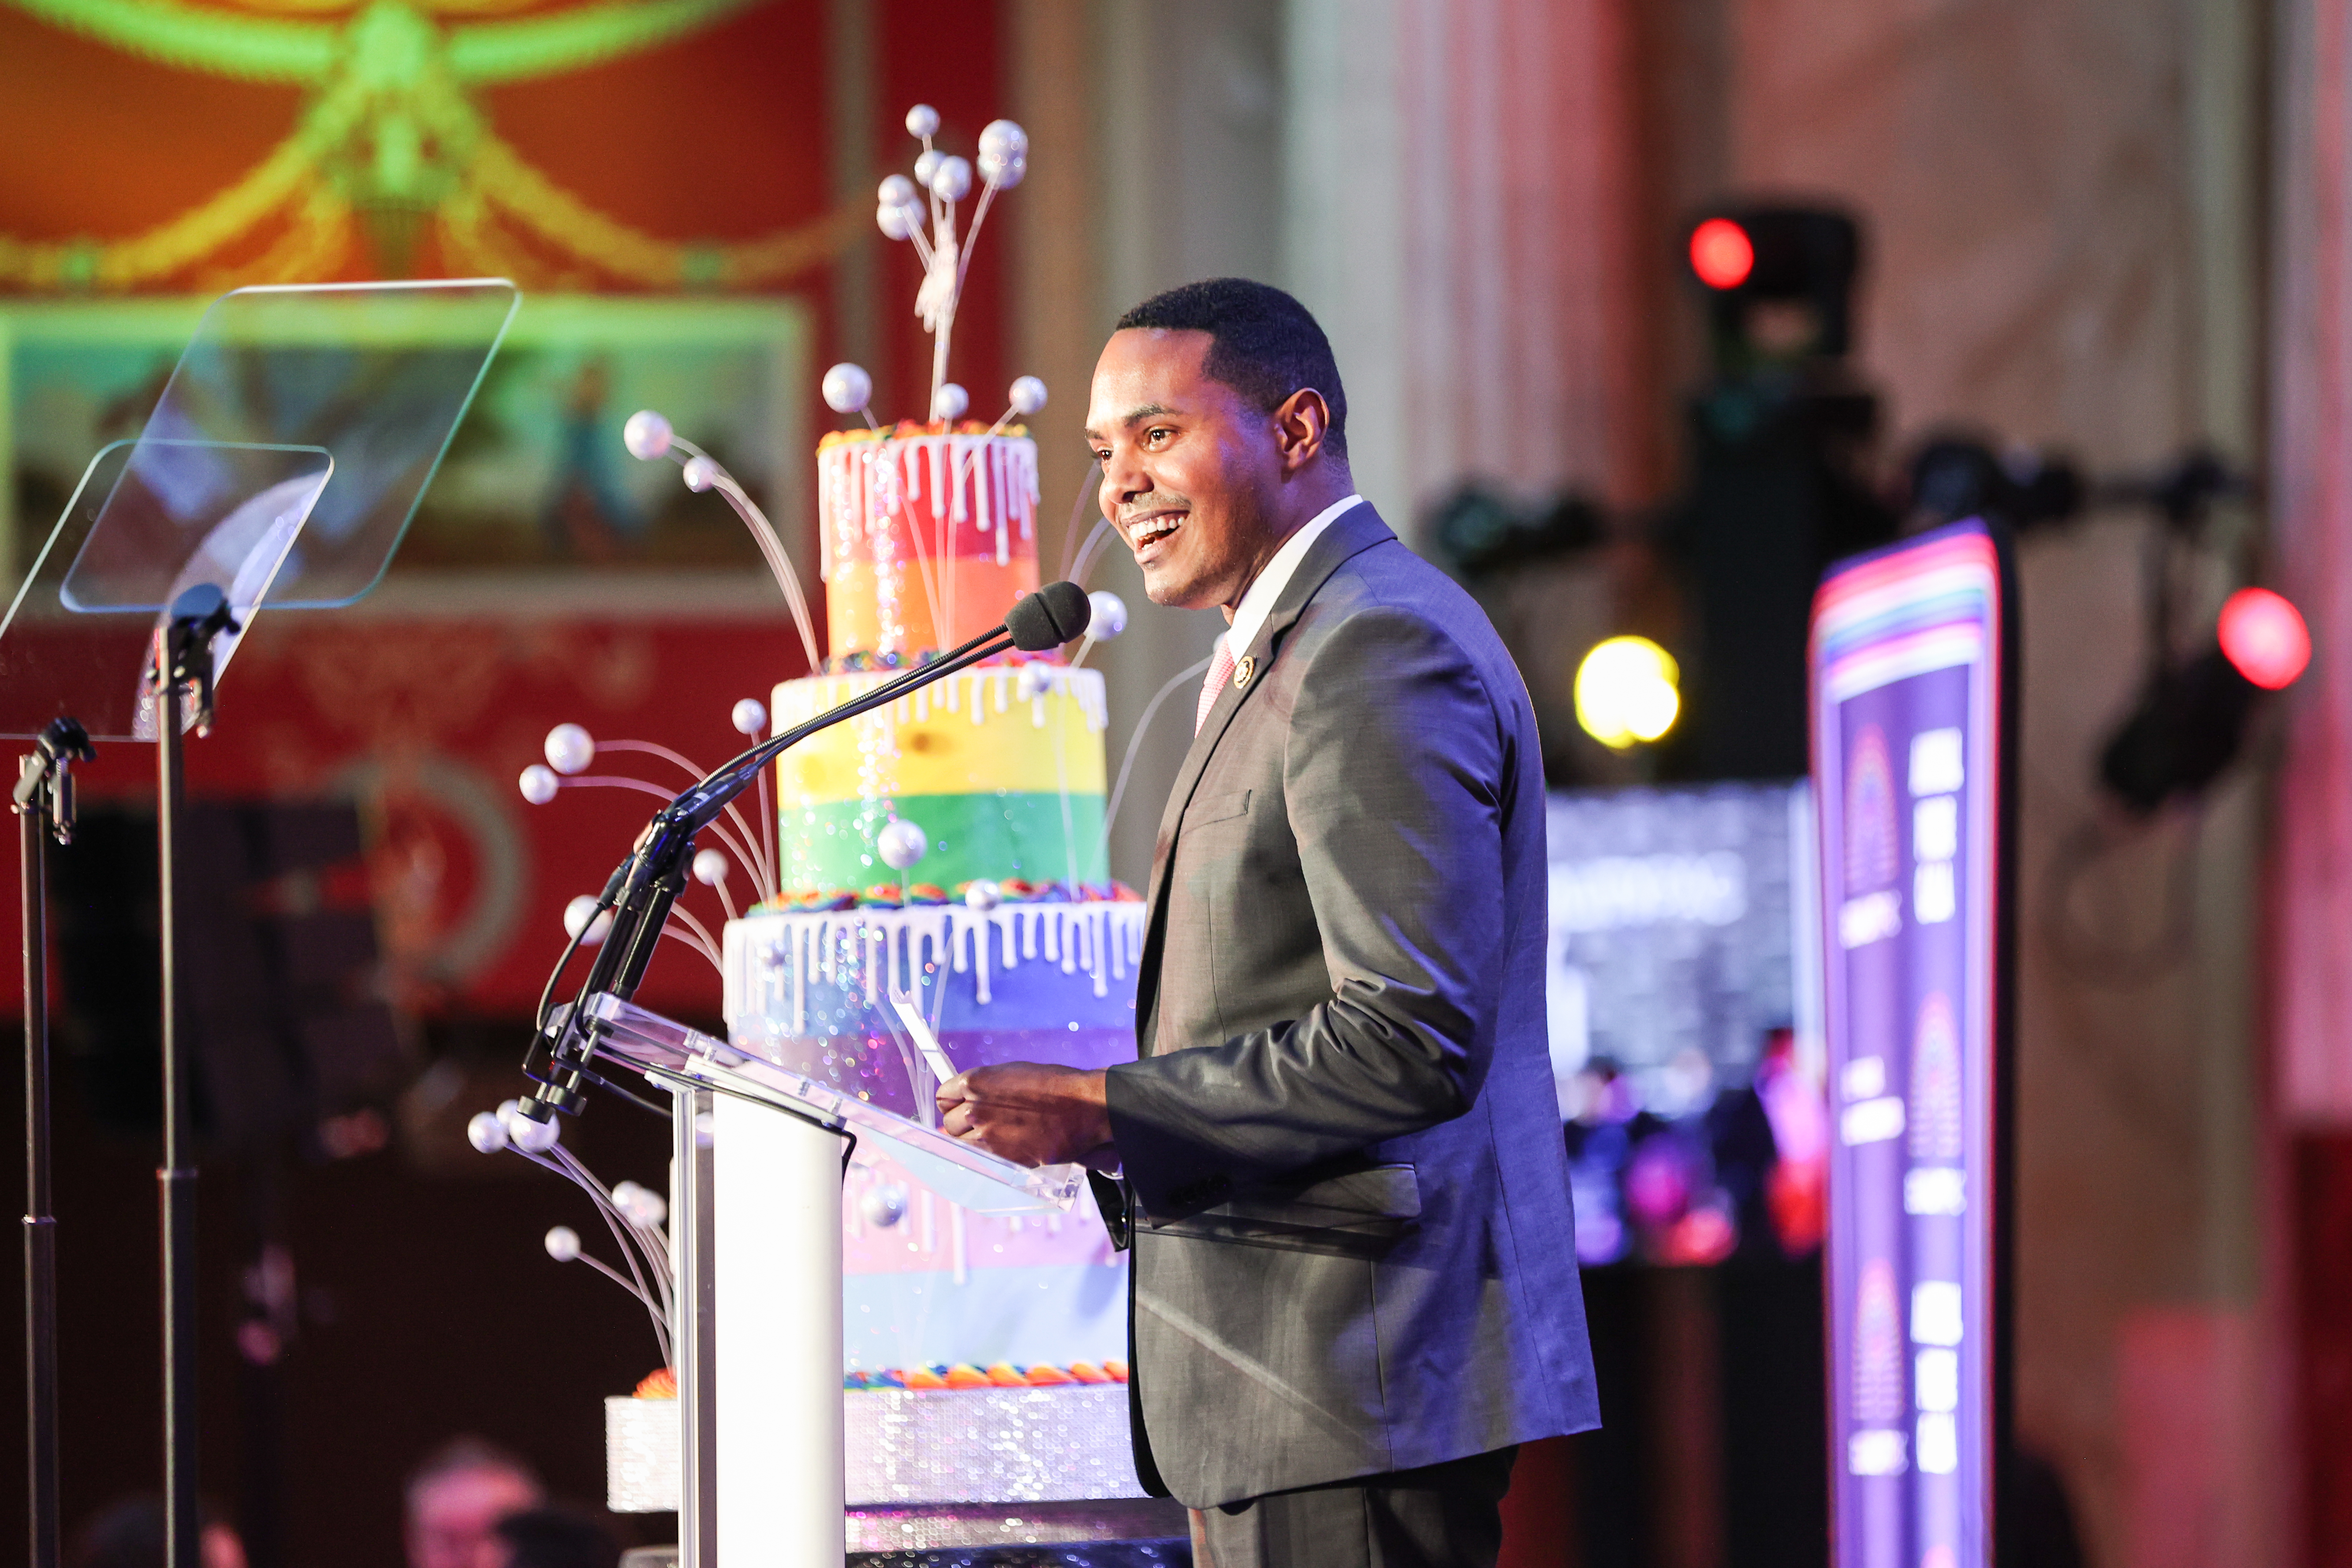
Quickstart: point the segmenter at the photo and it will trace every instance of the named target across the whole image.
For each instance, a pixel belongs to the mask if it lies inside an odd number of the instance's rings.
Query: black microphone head
[[[1004,626],[1013,638],[1015,648],[1027,652],[1046,651],[1083,636],[1091,617],[1092,607],[1087,593],[1072,582],[1055,582],[1019,599],[1005,618]]]

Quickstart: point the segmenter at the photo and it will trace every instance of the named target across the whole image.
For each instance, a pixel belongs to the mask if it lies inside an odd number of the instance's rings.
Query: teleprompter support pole
[[[95,758],[82,725],[62,717],[48,725],[30,753],[24,754],[11,804],[20,822],[24,1001],[26,1205],[23,1221],[26,1355],[28,1562],[36,1568],[56,1568],[60,1560],[55,1222],[52,1214],[50,1083],[46,982],[46,858],[47,837],[69,843],[74,818],[71,763]]]
[[[29,1561],[38,1568],[54,1568],[59,1561],[58,1485],[57,1439],[56,1258],[47,1136],[49,1095],[45,960],[45,811],[26,808],[19,813],[22,868],[26,1038],[26,1206],[23,1219],[28,1489]]]
[[[163,1158],[158,1175],[161,1204],[165,1537],[167,1568],[201,1568],[197,1483],[196,1190],[190,1092],[179,993],[177,942],[181,882],[177,857],[179,826],[185,810],[183,721],[191,716],[200,734],[208,731],[213,715],[214,675],[212,643],[217,633],[238,630],[221,589],[198,584],[174,601],[170,626],[159,633],[152,677],[157,737]]]
[[[197,1171],[189,1163],[191,1129],[177,970],[177,828],[185,806],[180,691],[176,684],[159,695],[158,788],[163,1141],[163,1165],[158,1171],[163,1292],[162,1347],[164,1384],[163,1429],[167,1563],[170,1568],[200,1568],[196,1461],[197,1372],[194,1282]]]

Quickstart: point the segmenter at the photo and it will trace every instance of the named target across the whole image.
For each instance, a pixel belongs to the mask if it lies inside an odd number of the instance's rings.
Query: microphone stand
[[[576,1114],[585,1106],[583,1089],[602,1025],[586,1017],[584,1002],[604,992],[626,1000],[640,984],[671,908],[684,886],[696,836],[753,783],[769,762],[817,731],[891,702],[910,691],[1016,647],[1015,637],[1001,626],[923,665],[746,752],[677,797],[653,817],[609,885],[600,906],[613,910],[613,923],[574,1004],[555,1023],[543,1019],[524,1062],[524,1073],[541,1087],[519,1104],[520,1114],[543,1122],[557,1113]]]
[[[50,1083],[46,982],[46,853],[50,835],[61,845],[71,841],[75,815],[71,764],[96,759],[84,727],[71,717],[53,720],[21,762],[11,805],[20,822],[24,998],[26,1205],[23,1220],[29,1553],[32,1568],[58,1568],[60,1547],[55,1219],[52,1214]]]

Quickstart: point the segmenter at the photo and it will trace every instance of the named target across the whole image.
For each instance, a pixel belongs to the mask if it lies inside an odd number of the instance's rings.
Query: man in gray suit
[[[1097,1183],[1115,1232],[1133,1237],[1130,1403],[1139,1475],[1192,1507],[1199,1556],[1217,1568],[1493,1563],[1515,1446],[1599,1424],[1561,1136],[1545,1040],[1547,894],[1543,778],[1525,686],[1480,609],[1448,579],[1408,551],[1355,492],[1346,460],[1345,398],[1325,335],[1295,299],[1255,282],[1219,279],[1159,295],[1123,317],[1094,375],[1088,435],[1104,471],[1100,503],[1132,548],[1156,604],[1223,610],[1230,624],[1199,700],[1196,733],[1160,825],[1138,1001],[1139,1060],[1101,1073],[1020,1063],[972,1070],[940,1089],[947,1129],[1014,1159],[1121,1167],[1119,1184]]]

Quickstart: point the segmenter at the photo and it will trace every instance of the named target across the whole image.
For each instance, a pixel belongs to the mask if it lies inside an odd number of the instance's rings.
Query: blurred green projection
[[[242,624],[261,607],[328,608],[354,602],[380,581],[520,302],[512,284],[497,280],[240,289],[210,307],[137,440],[99,453],[0,622],[0,736],[34,735],[54,717],[73,716],[96,738],[153,738],[153,706],[142,682],[152,636],[173,597],[200,582],[221,587]],[[237,638],[226,632],[215,646],[215,665],[224,669]]]

